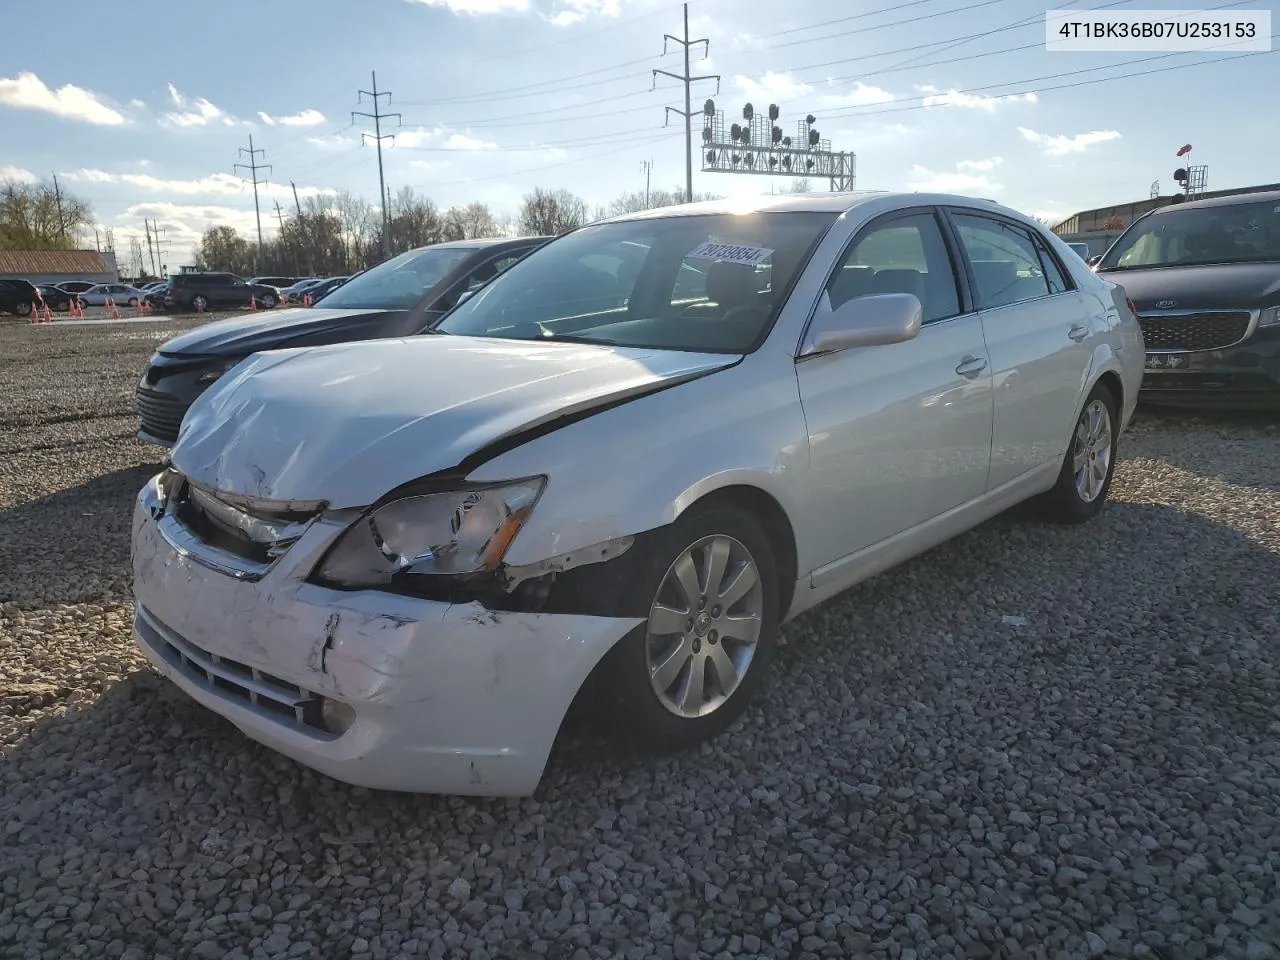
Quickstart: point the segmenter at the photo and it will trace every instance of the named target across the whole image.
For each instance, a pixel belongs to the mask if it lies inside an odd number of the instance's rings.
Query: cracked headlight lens
[[[531,512],[546,483],[545,478],[539,477],[490,487],[433,493],[394,500],[361,517],[342,535],[316,571],[321,580],[346,587],[374,587],[388,584],[397,575],[458,576],[486,573],[496,569]]]

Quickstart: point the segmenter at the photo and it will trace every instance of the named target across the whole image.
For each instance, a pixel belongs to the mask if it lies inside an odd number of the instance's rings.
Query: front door
[[[796,365],[800,395],[807,422],[814,490],[803,519],[805,539],[815,544],[814,567],[827,566],[983,495],[989,467],[992,424],[991,378],[980,317],[962,311],[953,267],[936,212],[927,207],[874,220],[852,240],[824,293],[833,307],[863,295],[898,292],[915,294],[923,306],[923,325],[916,339],[898,344],[853,349],[801,359]]]
[[[991,468],[987,489],[993,489],[1040,467],[1060,464],[1068,445],[1091,359],[1094,336],[1087,305],[1051,252],[1026,226],[981,212],[952,210],[951,217],[970,268],[974,291],[990,355],[995,400]]]

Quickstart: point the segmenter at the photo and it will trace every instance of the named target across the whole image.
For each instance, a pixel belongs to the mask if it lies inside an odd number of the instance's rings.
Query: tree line
[[[0,182],[0,250],[68,250],[81,248],[94,222],[91,208],[88,203],[64,191],[54,182],[29,183],[8,179]]]
[[[444,208],[407,186],[390,200],[385,228],[381,209],[346,191],[309,198],[290,215],[278,214],[276,234],[263,242],[260,256],[256,238],[243,235],[227,225],[205,231],[195,257],[196,268],[243,275],[334,276],[352,274],[410,249],[447,241],[494,237],[531,235],[556,236],[603,218],[684,202],[683,189],[628,192],[604,206],[592,206],[569,190],[536,188],[524,197],[515,215],[497,216],[484,202]],[[695,194],[694,200],[713,199],[711,194]]]

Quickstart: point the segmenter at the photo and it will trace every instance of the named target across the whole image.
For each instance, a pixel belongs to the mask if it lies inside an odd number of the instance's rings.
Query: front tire
[[[33,305],[29,302],[20,302],[15,305],[15,312],[17,316],[26,317],[32,313]]]
[[[278,302],[277,299],[269,295],[262,297],[259,302],[264,309],[272,309],[277,306]]]
[[[1118,404],[1111,391],[1101,383],[1093,388],[1077,418],[1070,445],[1064,459],[1056,485],[1043,499],[1042,504],[1048,518],[1059,523],[1080,523],[1090,520],[1100,512],[1108,496],[1114,473],[1118,443]]]
[[[742,713],[762,678],[775,646],[778,627],[780,593],[774,550],[762,525],[749,514],[731,506],[715,506],[686,514],[664,531],[639,565],[635,583],[636,611],[647,610],[647,619],[613,648],[602,663],[605,727],[615,741],[644,751],[687,748],[721,733]]]
[[[205,312],[208,308],[208,300],[202,296],[197,296],[192,299],[192,308],[198,312]]]

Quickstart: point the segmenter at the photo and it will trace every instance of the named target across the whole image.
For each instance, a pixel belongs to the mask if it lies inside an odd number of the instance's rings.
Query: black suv
[[[1280,190],[1213,198],[1162,207],[1135,221],[1108,249],[1094,271],[1121,286],[1135,305],[1146,346],[1146,370],[1139,397],[1146,402],[1173,405],[1237,407],[1280,407]]]
[[[31,315],[33,308],[38,309],[43,305],[41,296],[37,288],[27,280],[21,279],[0,279],[0,310],[9,313],[24,317]]]
[[[300,280],[306,278],[298,277],[266,276],[252,278],[249,282],[252,284],[257,284],[269,286],[277,289],[282,290],[292,286]]]
[[[268,309],[277,306],[280,300],[278,289],[262,284],[255,284],[229,273],[211,273],[172,274],[165,290],[165,309],[202,311],[227,308],[236,309],[248,307],[252,298],[258,307]]]

